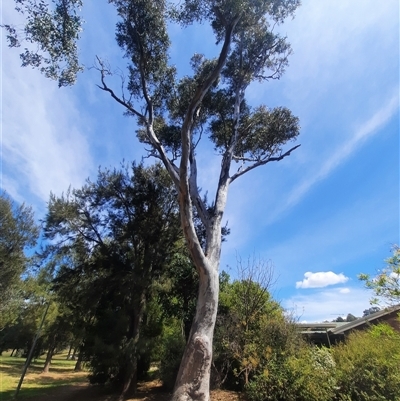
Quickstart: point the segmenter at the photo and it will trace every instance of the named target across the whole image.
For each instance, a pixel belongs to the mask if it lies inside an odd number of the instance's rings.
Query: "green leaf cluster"
[[[19,54],[23,65],[38,68],[47,77],[58,81],[59,87],[75,84],[76,76],[83,68],[79,63],[77,42],[80,36],[83,20],[78,14],[83,4],[81,0],[58,0],[51,3],[44,0],[17,0],[15,9],[25,16],[26,23],[22,34],[13,25],[3,25],[7,32],[7,38],[10,47],[20,47],[23,41],[37,45],[38,49],[33,50],[33,46],[25,47],[23,53]]]
[[[376,296],[370,300],[373,305],[383,300],[390,304],[398,304],[400,301],[400,247],[394,244],[393,249],[393,255],[389,258],[385,260],[386,266],[374,277],[368,274],[361,274],[357,277],[365,283],[365,287],[372,290]]]

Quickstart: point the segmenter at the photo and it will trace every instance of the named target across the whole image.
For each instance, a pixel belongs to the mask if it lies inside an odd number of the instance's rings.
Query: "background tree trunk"
[[[49,348],[47,354],[44,366],[42,373],[48,373],[53,355],[56,347],[56,334],[53,338]]]
[[[69,360],[70,358],[73,345],[71,344],[69,348],[69,349],[66,359]]]
[[[130,332],[132,345],[131,346],[131,358],[128,365],[121,394],[120,393],[119,401],[123,400],[128,396],[135,395],[137,388],[137,365],[138,361],[137,354],[137,348],[140,336],[140,328],[143,318],[146,302],[146,292],[144,289],[137,299],[137,304],[133,311],[131,324],[131,328]]]
[[[132,396],[136,394],[137,386],[137,357],[138,356],[134,355],[131,361],[131,366],[130,366],[126,375],[122,391],[119,397],[119,401],[122,401],[128,397]]]
[[[76,364],[74,370],[76,372],[78,372],[82,370],[82,366],[83,354],[82,350],[80,350]]]

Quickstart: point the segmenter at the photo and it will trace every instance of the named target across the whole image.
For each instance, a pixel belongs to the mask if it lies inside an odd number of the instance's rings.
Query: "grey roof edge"
[[[338,323],[332,322],[329,323],[297,323],[296,326],[300,328],[313,328],[311,329],[318,328],[336,328]]]
[[[329,332],[333,334],[339,334],[357,327],[358,326],[372,321],[381,317],[400,310],[400,304],[394,306],[388,307],[384,309],[374,313],[357,319],[353,321],[332,329],[329,329]]]

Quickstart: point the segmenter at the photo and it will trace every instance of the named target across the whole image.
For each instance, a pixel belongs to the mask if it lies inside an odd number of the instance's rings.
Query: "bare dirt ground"
[[[116,401],[118,396],[114,394],[110,394],[107,390],[99,386],[91,386],[88,384],[82,383],[81,385],[69,386],[63,386],[49,390],[47,394],[29,398],[29,401],[112,401]],[[170,401],[171,394],[165,392],[162,387],[160,381],[154,379],[154,381],[142,383],[139,384],[137,393],[135,397],[127,399],[126,401]],[[240,394],[234,392],[222,390],[216,390],[211,392],[211,401],[241,401]]]

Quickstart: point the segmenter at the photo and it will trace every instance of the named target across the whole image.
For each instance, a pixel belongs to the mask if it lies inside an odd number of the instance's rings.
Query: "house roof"
[[[400,304],[395,306],[389,307],[374,313],[357,319],[351,322],[346,323],[336,327],[329,330],[330,333],[335,334],[341,334],[345,332],[353,329],[361,325],[368,323],[385,316],[391,314],[391,313],[400,311]]]
[[[390,314],[394,312],[400,311],[400,304],[395,306],[389,307],[374,313],[357,319],[351,322],[336,322],[314,323],[298,323],[297,325],[301,330],[303,334],[319,333],[342,334],[359,326],[368,323],[372,322],[375,320]]]

